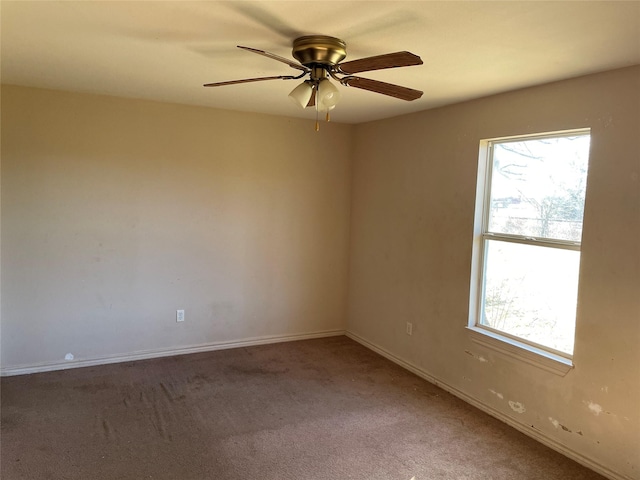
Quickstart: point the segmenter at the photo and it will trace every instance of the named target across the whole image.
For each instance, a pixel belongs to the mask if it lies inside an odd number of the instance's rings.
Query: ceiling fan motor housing
[[[301,64],[311,68],[315,66],[320,65],[327,67],[331,67],[343,60],[346,56],[346,43],[338,38],[321,35],[313,35],[300,37],[294,40],[292,54]]]

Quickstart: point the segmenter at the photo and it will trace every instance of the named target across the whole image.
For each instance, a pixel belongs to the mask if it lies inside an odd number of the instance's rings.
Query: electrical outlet
[[[185,310],[177,310],[176,321],[179,322],[184,322],[185,318]]]
[[[408,322],[406,324],[406,334],[410,336],[412,335],[412,323]]]

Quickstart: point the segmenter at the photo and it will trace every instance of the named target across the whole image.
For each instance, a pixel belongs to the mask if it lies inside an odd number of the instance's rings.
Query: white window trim
[[[561,376],[565,376],[574,366],[572,359],[564,357],[525,343],[484,327],[481,328],[475,325],[466,327],[470,337],[474,343],[512,358]]]
[[[579,129],[539,134],[488,139],[480,141],[473,237],[469,318],[467,330],[472,341],[484,347],[558,375],[564,376],[574,367],[573,356],[562,352],[557,352],[547,347],[538,346],[483,325],[479,325],[478,321],[481,317],[484,272],[480,271],[486,267],[484,260],[486,244],[485,239],[500,240],[575,250],[580,250],[580,243],[531,238],[524,242],[519,237],[506,234],[484,233],[483,228],[489,214],[489,197],[486,193],[490,179],[489,161],[491,144],[512,140],[516,141],[559,136],[590,134],[590,128]]]

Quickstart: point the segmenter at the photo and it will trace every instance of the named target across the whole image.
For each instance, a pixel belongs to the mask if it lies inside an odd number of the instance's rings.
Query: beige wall
[[[61,362],[68,351],[80,359],[276,335],[288,335],[344,329],[412,366],[452,391],[618,478],[640,477],[640,235],[640,68],[633,68],[567,81],[398,118],[356,126],[328,124],[318,135],[307,121],[112,98],[2,86],[2,367]],[[482,138],[591,126],[592,150],[585,216],[575,366],[564,378],[471,343],[464,327],[467,322],[478,143]],[[186,323],[174,322],[177,308],[186,309]],[[508,401],[523,403],[524,414],[510,409]],[[414,324],[413,337],[404,333],[407,320]],[[588,405],[599,404],[603,412],[597,415]]]
[[[407,362],[442,384],[536,435],[541,435],[628,479],[640,477],[640,70],[636,67],[534,88],[356,127],[350,265],[349,330],[387,353]],[[574,368],[564,378],[471,342],[467,330],[474,208],[479,140],[487,138],[577,128],[592,127],[592,142],[584,227]],[[517,414],[507,402],[521,402],[527,411]],[[405,322],[413,322],[413,336],[405,335]]]
[[[350,186],[351,126],[327,124],[316,134],[313,122],[133,100],[2,86],[2,368],[63,362],[66,353],[73,353],[77,360],[263,337],[305,334],[345,329]],[[176,324],[176,309],[186,309],[186,322]]]

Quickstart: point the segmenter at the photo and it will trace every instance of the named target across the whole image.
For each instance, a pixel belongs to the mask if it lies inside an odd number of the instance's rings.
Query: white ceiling
[[[341,87],[342,101],[332,113],[333,121],[355,123],[380,119],[524,87],[640,63],[640,1],[585,1],[408,1],[182,1],[0,1],[1,36],[1,78],[3,83],[104,94],[314,119],[313,109],[302,110],[287,99],[288,92],[300,82],[278,80],[212,88],[201,87],[203,83],[254,77],[297,74],[286,64],[235,48],[239,45],[262,49],[290,59],[291,41],[300,35],[319,34],[335,36],[347,41],[347,60],[408,49],[421,57],[425,65],[358,74],[362,76],[425,91],[421,99],[409,102],[353,88]]]

